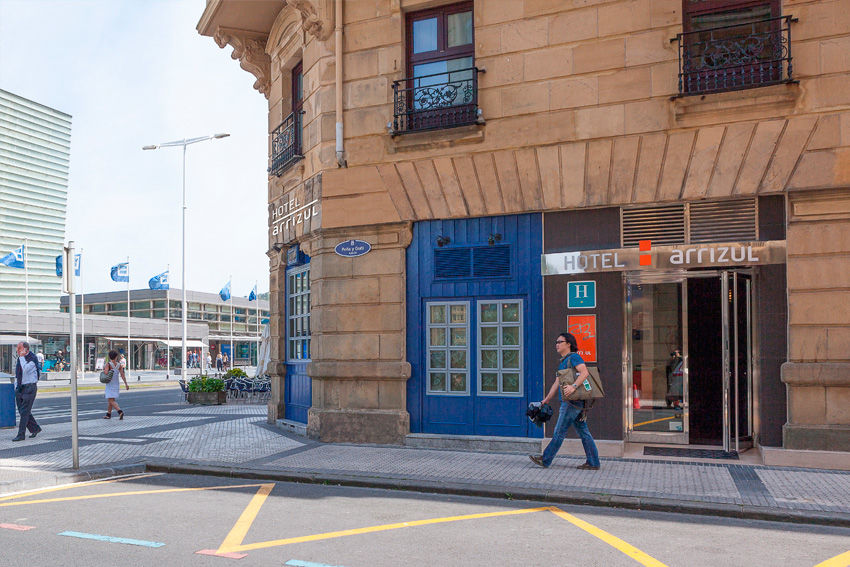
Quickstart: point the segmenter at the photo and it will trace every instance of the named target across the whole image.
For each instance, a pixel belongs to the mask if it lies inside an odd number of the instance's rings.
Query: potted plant
[[[239,368],[232,368],[223,375],[223,379],[236,378],[243,378],[243,379],[248,377],[245,371]]]
[[[225,383],[222,379],[210,377],[206,375],[201,375],[190,379],[188,386],[188,402],[193,404],[208,405],[218,405],[226,403]]]

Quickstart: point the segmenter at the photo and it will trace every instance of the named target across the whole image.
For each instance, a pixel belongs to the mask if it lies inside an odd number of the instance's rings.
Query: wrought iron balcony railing
[[[287,116],[284,120],[272,133],[272,140],[271,163],[268,171],[275,176],[280,176],[296,161],[303,158],[302,151],[302,118],[303,111],[296,111]]]
[[[392,135],[429,130],[450,128],[473,124],[479,122],[478,97],[478,73],[485,71],[476,67],[469,68],[428,75],[406,78],[393,82],[394,104],[394,113],[393,120],[389,126]]]
[[[680,96],[744,89],[780,83],[792,82],[792,68],[790,23],[797,21],[790,16],[783,16],[739,24],[681,33],[671,41],[678,41],[679,63],[678,83]]]

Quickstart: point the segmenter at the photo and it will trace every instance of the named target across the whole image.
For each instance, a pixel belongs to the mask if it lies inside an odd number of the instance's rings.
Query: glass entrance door
[[[630,388],[628,403],[629,441],[688,444],[688,399],[686,355],[686,330],[683,324],[686,319],[687,299],[683,276],[670,281],[648,282],[627,280],[627,320],[628,336],[626,340]]]
[[[725,451],[746,449],[752,445],[753,415],[752,277],[747,271],[693,271],[671,274],[626,274],[626,385],[627,440],[636,442],[689,444],[722,446]]]
[[[746,273],[723,271],[721,275],[721,297],[724,304],[722,325],[723,359],[723,451],[739,451],[752,446],[752,327],[752,277]]]

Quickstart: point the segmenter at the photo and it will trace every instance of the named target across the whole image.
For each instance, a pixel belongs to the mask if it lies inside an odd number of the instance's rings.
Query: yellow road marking
[[[850,566],[850,550],[837,556],[822,562],[816,565],[815,567],[846,567]]]
[[[246,507],[234,526],[217,551],[217,553],[226,553],[227,549],[239,547],[243,541],[261,508],[274,486],[273,482],[272,484],[262,484],[255,495]]]
[[[530,513],[550,510],[546,507],[497,512],[483,513],[423,520],[405,522],[345,530],[269,541],[243,545],[235,545],[227,548],[224,544],[218,549],[218,553],[229,552],[246,551],[306,542],[318,541],[341,537],[392,530],[397,529],[459,521]],[[237,528],[236,525],[224,542],[235,541],[235,537],[230,537]]]
[[[10,496],[0,497],[0,502],[15,499],[33,496],[41,494],[65,490],[72,488],[77,488],[119,482],[129,480],[134,480],[147,477],[158,476],[164,473],[147,473],[99,481],[94,481],[82,483],[77,483],[54,487],[24,492]]]
[[[223,489],[254,487],[262,486],[264,485],[255,483],[253,484],[231,485],[204,487],[185,488],[155,489],[136,491],[121,492],[102,494],[65,497],[0,503],[0,507],[22,506],[28,504],[37,504],[83,500],[105,498],[119,496],[131,496],[153,494],[171,493]]]
[[[659,422],[668,420],[676,418],[677,416],[673,415],[675,416],[670,416],[642,422],[634,424],[633,427],[634,428],[641,426]]]
[[[556,507],[550,507],[548,510],[583,530],[613,547],[643,565],[649,567],[666,567],[665,565],[637,548],[593,525],[586,522]]]

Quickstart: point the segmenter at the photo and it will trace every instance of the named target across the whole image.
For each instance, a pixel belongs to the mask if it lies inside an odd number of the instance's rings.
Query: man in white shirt
[[[36,355],[40,371],[42,368],[43,370],[44,357],[43,353],[39,351]]]
[[[34,438],[42,429],[32,415],[31,411],[37,392],[37,383],[40,377],[41,370],[36,355],[30,351],[30,346],[28,342],[20,342],[17,346],[18,358],[15,371],[16,383],[16,403],[20,416],[18,435],[12,441],[24,441],[27,428],[30,432],[30,437]]]

